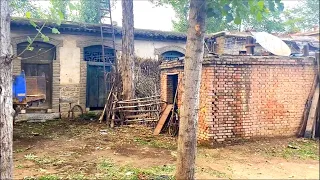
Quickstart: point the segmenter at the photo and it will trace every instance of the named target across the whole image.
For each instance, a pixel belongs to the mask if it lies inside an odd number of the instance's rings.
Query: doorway
[[[45,101],[40,104],[37,104],[36,107],[32,105],[30,108],[48,109],[52,109],[52,86],[53,78],[52,63],[56,58],[56,47],[50,44],[42,42],[33,42],[31,46],[33,50],[25,50],[29,44],[28,42],[24,42],[17,45],[17,53],[21,58],[21,70],[25,72],[27,83],[27,96],[33,96],[40,92],[45,95]]]
[[[87,67],[86,98],[86,107],[91,109],[89,110],[94,110],[103,109],[105,104],[107,95],[111,89],[110,82],[107,82],[104,78],[104,74],[106,71],[107,75],[111,70],[111,66],[114,61],[114,50],[109,47],[104,46],[105,57],[103,60],[102,55],[102,45],[97,45],[84,48],[84,60],[87,61]],[[104,69],[105,66],[105,71]]]
[[[175,102],[173,101],[177,102],[178,96],[178,90],[177,92],[178,84],[178,74],[174,74],[172,75],[167,75],[167,102],[168,104],[172,104]],[[176,100],[174,100],[175,98]]]

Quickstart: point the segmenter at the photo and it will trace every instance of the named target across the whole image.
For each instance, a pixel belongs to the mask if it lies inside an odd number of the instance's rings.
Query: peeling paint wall
[[[52,34],[48,32],[46,35],[49,36],[50,40],[49,44],[53,44],[52,41],[59,45],[57,48],[57,59],[53,64],[53,93],[52,95],[53,101],[52,105],[54,113],[59,111],[59,99],[71,101],[75,104],[80,104],[84,109],[86,102],[86,79],[87,63],[83,61],[83,48],[87,46],[96,45],[100,45],[100,36],[63,34]],[[162,40],[150,39],[135,39],[135,55],[140,58],[145,59],[153,59],[157,60],[158,56],[155,53],[155,49],[164,47],[175,46],[185,48],[185,42],[183,41]],[[19,42],[27,42],[28,36],[32,38],[36,35],[34,31],[20,29],[18,30],[12,30],[11,35],[12,39],[19,39]],[[17,59],[13,63],[14,74],[19,74],[21,71],[21,60]],[[67,112],[69,108],[69,102],[60,102],[60,110],[63,112]],[[118,36],[116,39],[116,49],[121,51],[121,40]],[[112,46],[112,42],[110,38],[105,39],[107,46]],[[13,41],[13,49],[16,55],[16,46],[18,41]]]
[[[63,47],[60,47],[60,62],[61,68],[60,79],[60,83],[63,84],[79,84],[80,80],[80,48],[76,46],[76,39],[72,37],[68,36],[65,36],[63,40]]]

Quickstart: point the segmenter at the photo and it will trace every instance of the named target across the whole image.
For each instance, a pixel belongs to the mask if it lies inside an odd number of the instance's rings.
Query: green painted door
[[[87,89],[86,106],[92,109],[99,109],[104,107],[106,99],[107,94],[110,88],[110,84],[105,85],[104,82],[104,75],[103,66],[102,66],[98,64],[92,65],[88,64],[87,69]],[[108,65],[106,68],[106,72],[110,72],[110,68]]]

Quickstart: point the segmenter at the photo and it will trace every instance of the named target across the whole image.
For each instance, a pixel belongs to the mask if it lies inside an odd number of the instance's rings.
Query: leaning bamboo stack
[[[114,101],[112,104],[112,121],[119,122],[122,124],[141,123],[155,125],[155,123],[159,120],[161,109],[161,105],[166,102],[161,100],[159,95],[155,96],[153,96],[141,98],[131,99],[130,100]]]

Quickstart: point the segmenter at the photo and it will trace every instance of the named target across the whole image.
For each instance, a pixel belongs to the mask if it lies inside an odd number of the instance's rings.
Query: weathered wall
[[[85,110],[86,98],[86,87],[87,63],[83,61],[83,48],[92,45],[100,45],[100,34],[97,34],[97,36],[87,35],[58,34],[45,33],[51,38],[49,43],[57,46],[57,59],[53,63],[53,83],[52,87],[53,91],[52,98],[53,98],[52,105],[53,112],[59,112],[59,99],[70,100],[76,104],[80,104]],[[155,49],[171,46],[184,48],[185,43],[181,41],[160,40],[152,39],[135,39],[135,55],[141,58],[156,59]],[[11,34],[14,53],[16,54],[17,43],[26,42],[29,35],[32,39],[35,35],[34,32],[27,31],[23,29],[16,30],[12,29]],[[21,60],[16,58],[13,62],[13,73],[18,75],[21,71]],[[69,104],[66,102],[61,102],[60,107],[62,112],[67,112],[69,108]],[[117,36],[116,43],[116,49],[121,51],[121,39]],[[111,46],[112,44],[111,40],[106,38],[106,46]],[[36,40],[42,41],[40,37]]]
[[[245,48],[246,42],[246,37],[226,36],[221,36],[216,38],[216,48],[215,53],[219,54],[232,55],[239,55],[239,51],[246,51],[246,46]],[[262,55],[266,52],[267,52],[261,45],[257,44],[256,44],[254,48],[254,54],[257,55]],[[291,52],[298,52],[294,47],[289,44],[288,45],[291,50]]]
[[[71,36],[65,36],[63,39],[63,47],[60,47],[60,58],[61,64],[60,83],[63,84],[79,84],[80,78],[80,48],[76,46],[76,42],[77,42],[75,38]]]
[[[167,46],[177,46],[183,48],[185,48],[185,42],[179,41],[166,41],[162,40],[157,41],[153,40],[135,40],[135,55],[138,57],[148,59],[157,59],[157,57],[155,53],[155,49],[160,48]]]
[[[206,58],[203,64],[203,68],[200,95],[200,109],[198,139],[201,141],[207,141],[214,142],[227,141],[242,138],[280,136],[291,136],[296,134],[300,126],[303,111],[315,74],[314,58],[292,59],[281,57],[261,57],[239,56],[224,56],[219,59],[210,58]],[[166,97],[166,74],[178,72],[182,77],[182,72],[183,64],[179,62],[162,63],[161,80],[161,96],[165,101]],[[180,98],[183,91],[183,87],[180,88]]]

